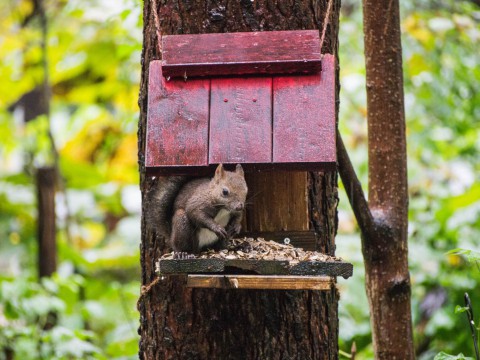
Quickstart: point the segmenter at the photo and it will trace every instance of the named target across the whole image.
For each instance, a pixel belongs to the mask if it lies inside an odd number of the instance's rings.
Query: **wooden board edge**
[[[335,285],[334,278],[326,276],[277,276],[255,275],[205,275],[188,275],[186,286],[192,288],[211,288],[234,289],[253,289],[276,290],[317,290],[330,291]]]
[[[311,75],[321,72],[322,68],[322,62],[318,59],[312,60],[293,60],[280,62],[278,61],[268,61],[228,63],[217,62],[207,63],[171,64],[163,63],[164,77],[179,78],[224,77],[250,75],[262,75],[266,76],[271,75]]]
[[[154,91],[153,82],[161,81],[160,79],[155,77],[161,68],[161,60],[153,60],[149,63],[148,82],[148,88],[147,109],[146,131],[145,140],[145,167],[147,168],[155,166],[155,161],[149,150],[150,138],[152,130],[153,132],[152,121],[152,114],[150,110],[154,103]]]
[[[269,171],[303,171],[326,172],[337,171],[337,161],[329,161],[331,162],[315,163],[241,163],[246,172]],[[148,176],[158,176],[181,175],[202,175],[211,174],[218,164],[210,164],[207,166],[146,166],[146,172]],[[226,164],[227,166],[233,164]]]
[[[222,273],[225,269],[225,261],[221,259],[184,259],[180,260],[176,259],[158,259],[158,273],[163,274],[175,274],[198,273]]]
[[[341,276],[346,279],[353,275],[353,264],[341,261],[329,262],[316,261],[308,262],[300,262],[294,265],[290,265],[288,261],[276,260],[262,260],[218,259],[159,259],[157,269],[160,274],[193,274],[224,273],[241,271],[258,275],[282,275],[305,276]]]

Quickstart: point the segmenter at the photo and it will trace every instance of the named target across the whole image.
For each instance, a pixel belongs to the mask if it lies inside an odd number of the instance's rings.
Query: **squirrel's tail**
[[[165,237],[166,241],[169,241],[171,230],[171,222],[173,214],[173,208],[176,197],[184,184],[190,180],[190,178],[186,176],[171,176],[167,177],[160,177],[154,189],[152,189],[152,193],[150,199],[152,202],[150,209],[153,210],[151,221],[158,226],[156,227],[161,235]]]

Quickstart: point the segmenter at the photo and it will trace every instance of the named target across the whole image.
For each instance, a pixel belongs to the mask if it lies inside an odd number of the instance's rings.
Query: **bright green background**
[[[41,83],[43,77],[40,26],[37,18],[24,27],[20,25],[32,9],[31,0],[7,0],[0,3],[0,296],[0,359],[4,359],[4,349],[11,346],[18,359],[70,359],[85,358],[108,359],[136,359],[138,349],[138,314],[134,306],[139,293],[140,194],[138,188],[137,147],[138,99],[142,34],[141,3],[133,0],[46,1],[48,20],[48,57],[53,96],[50,120],[42,116],[24,125],[19,111],[10,112],[6,109],[25,93]],[[480,269],[477,262],[480,236],[479,130],[480,110],[480,7],[469,1],[401,1],[408,148],[410,201],[409,250],[416,345],[420,359],[432,359],[438,352],[475,356],[464,312],[455,315],[455,305],[463,305],[463,293],[468,291],[475,306],[476,314],[480,314]],[[355,0],[343,0],[340,34],[341,93],[340,130],[365,189],[367,182],[367,163],[365,83],[361,8]],[[348,354],[354,340],[358,350],[356,359],[372,359],[368,308],[363,279],[363,268],[358,230],[344,192],[340,190],[338,255],[355,264],[354,278],[340,282],[340,349]],[[67,197],[57,195],[59,258],[58,274],[38,284],[36,278],[35,204],[34,173],[36,167],[52,165],[53,158],[47,134],[49,123],[60,155],[60,166],[67,190]],[[50,311],[59,313],[58,325],[49,331],[41,330]],[[445,253],[456,248],[472,250],[461,255]]]

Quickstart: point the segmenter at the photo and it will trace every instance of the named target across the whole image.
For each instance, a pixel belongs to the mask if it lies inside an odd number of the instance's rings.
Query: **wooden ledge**
[[[216,258],[204,259],[195,258],[197,259],[160,259],[157,264],[157,272],[162,275],[175,274],[215,274],[222,273],[226,275],[241,273],[245,274],[275,276],[281,275],[298,276],[315,276],[332,277],[341,276],[345,279],[353,275],[353,265],[342,261],[303,261],[292,264],[288,261],[282,260],[253,260],[231,259],[220,259]]]
[[[322,276],[273,276],[251,275],[195,275],[187,275],[187,287],[196,288],[211,288],[234,289],[256,289],[279,290],[331,290],[335,283],[332,277]]]

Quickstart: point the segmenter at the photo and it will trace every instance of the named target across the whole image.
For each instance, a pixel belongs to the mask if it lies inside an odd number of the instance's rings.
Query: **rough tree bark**
[[[156,284],[139,302],[141,339],[139,353],[140,359],[338,359],[338,318],[337,311],[338,295],[335,290],[323,292],[313,291],[286,291],[187,289],[180,278],[169,277]],[[141,113],[139,125],[139,163],[143,204],[141,253],[142,283],[147,286],[155,279],[155,262],[168,248],[151,215],[155,212],[149,200],[152,190],[164,183],[165,179],[146,176],[144,165],[145,137],[148,89],[148,65],[151,60],[160,59],[153,11],[158,11],[162,34],[307,29],[321,28],[328,0],[273,1],[269,0],[243,1],[208,1],[192,0],[186,1],[158,0],[159,9],[154,9],[151,1],[144,1],[144,38],[142,60],[142,76],[139,103]],[[262,218],[263,227],[248,229],[264,231],[282,230],[268,218],[268,206],[286,186],[297,189],[303,187],[308,211],[304,211],[306,225],[317,233],[316,248],[330,254],[335,252],[334,238],[336,230],[337,173],[320,174],[256,173],[251,185],[262,187],[262,193],[253,199],[255,212],[263,211],[262,216],[247,216],[247,218]],[[340,0],[333,0],[333,7],[323,52],[336,53]],[[288,204],[279,204],[287,215]],[[291,228],[287,225],[283,230],[303,230]],[[260,204],[258,197],[265,201],[264,205]]]
[[[348,191],[349,199],[362,232],[362,248],[365,261],[366,277],[366,287],[370,308],[374,350],[376,359],[414,359],[410,298],[411,288],[408,267],[407,229],[408,223],[408,193],[404,104],[399,4],[397,0],[363,0],[367,90],[368,145],[369,151],[369,203],[366,202],[361,186],[353,170],[341,140],[338,141],[338,154],[340,174]]]
[[[405,124],[401,40],[399,5],[398,0],[364,0],[364,23],[367,90],[367,105],[369,156],[369,200],[370,208],[375,220],[375,232],[364,235],[363,248],[366,270],[366,284],[369,297],[374,338],[373,345],[378,359],[414,359],[410,297],[411,288],[408,267],[408,248],[407,237],[408,215],[408,192]]]

